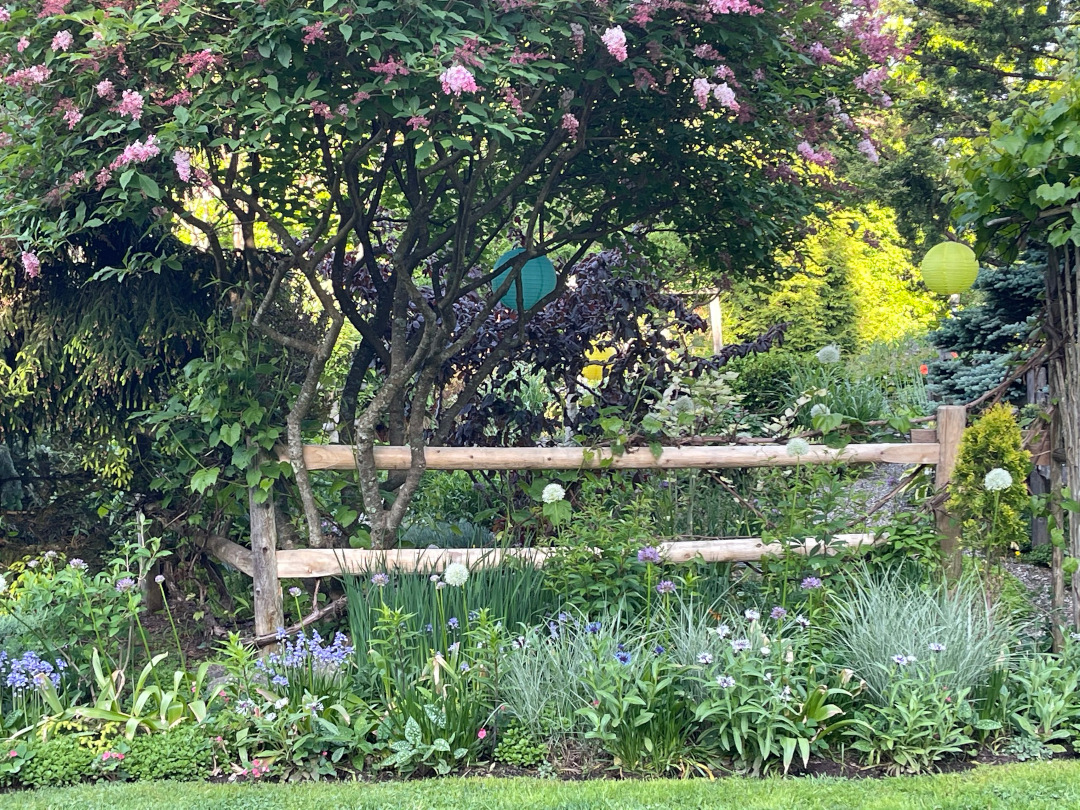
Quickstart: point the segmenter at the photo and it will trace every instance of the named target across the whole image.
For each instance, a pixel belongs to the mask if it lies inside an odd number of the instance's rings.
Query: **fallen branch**
[[[337,614],[347,605],[347,596],[341,596],[294,624],[277,633],[244,639],[244,643],[253,645],[259,648],[265,647],[279,642],[284,638],[294,635],[310,625],[327,617]]]

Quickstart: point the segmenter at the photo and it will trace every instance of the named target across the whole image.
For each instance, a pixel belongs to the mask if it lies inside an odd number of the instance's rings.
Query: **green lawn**
[[[322,810],[361,808],[396,810],[528,810],[532,808],[558,808],[562,810],[644,810],[648,808],[763,810],[772,808],[818,810],[855,808],[870,810],[970,810],[992,808],[1015,810],[1067,810],[1080,807],[1080,762],[1068,761],[978,768],[962,774],[878,780],[807,779],[650,781],[598,781],[571,783],[525,779],[453,779],[373,784],[356,783],[223,785],[199,783],[108,784],[0,795],[0,807],[30,810],[62,808],[126,810],[165,808],[178,810],[255,809]]]

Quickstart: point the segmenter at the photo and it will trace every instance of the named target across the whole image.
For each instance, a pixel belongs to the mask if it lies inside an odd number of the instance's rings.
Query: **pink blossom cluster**
[[[113,171],[132,163],[143,163],[160,154],[160,149],[157,144],[155,135],[149,135],[143,143],[137,140],[125,147],[122,153],[110,164],[109,169]]]
[[[370,68],[373,72],[384,76],[384,83],[390,83],[396,75],[408,75],[409,71],[403,62],[399,62],[392,56],[385,61],[374,65]]]
[[[318,41],[327,41],[327,34],[325,28],[325,24],[322,20],[305,26],[303,28],[304,35],[301,42],[305,45],[311,45]]]
[[[571,33],[571,37],[576,52],[579,56],[584,53],[585,30],[579,23],[571,23],[570,27]]]
[[[10,12],[6,7],[0,7],[0,23],[10,21],[11,17]]]
[[[121,761],[125,758],[125,754],[118,752],[105,751],[101,756],[102,761],[114,760]]]
[[[607,29],[603,35],[602,40],[610,54],[619,62],[625,61],[628,57],[626,36],[621,26],[616,26]]]
[[[128,115],[134,120],[139,120],[143,112],[144,99],[142,95],[136,91],[124,90],[120,101],[113,110],[121,115]]]
[[[95,175],[95,190],[100,191],[104,189],[111,180],[112,174],[108,168],[103,168]]]
[[[74,39],[70,31],[62,30],[55,34],[51,42],[51,49],[54,51],[67,51],[73,43]]]
[[[257,759],[252,761],[252,767],[249,769],[243,769],[239,771],[239,776],[247,776],[251,778],[258,778],[269,773],[269,766],[260,760]]]
[[[37,18],[44,18],[57,15],[64,13],[68,0],[43,0],[42,6]]]
[[[854,87],[871,95],[878,95],[882,90],[883,85],[888,76],[888,68],[883,66],[878,68],[869,70],[854,79]]]
[[[652,0],[641,0],[632,7],[632,14],[630,20],[633,24],[643,27],[652,22],[654,10]]]
[[[754,16],[761,14],[765,11],[762,7],[754,5],[747,0],[708,0],[707,5],[708,10],[713,14],[728,14],[745,13]]]
[[[479,88],[472,73],[462,65],[454,65],[442,73],[439,78],[441,83],[443,92],[448,95],[460,96],[462,92],[477,92]]]
[[[482,59],[490,54],[493,48],[489,47],[481,47],[479,38],[466,38],[461,45],[455,48],[452,57],[453,63],[464,65],[468,67],[475,67],[482,68],[483,64]]]
[[[815,41],[808,49],[808,53],[815,63],[820,65],[831,64],[835,64],[837,61],[836,57],[831,53],[830,49],[820,42]]]
[[[650,71],[643,67],[640,67],[634,70],[634,82],[635,88],[642,91],[651,89],[657,86],[657,81]]]
[[[351,105],[357,105],[371,98],[370,93],[359,89],[350,100]]]
[[[712,44],[700,44],[694,47],[693,52],[694,56],[700,59],[713,61],[721,59],[721,55]]]
[[[576,116],[570,113],[565,113],[562,118],[561,123],[561,127],[566,130],[571,138],[576,138],[579,129],[580,123]]]
[[[77,109],[74,100],[65,98],[60,100],[54,109],[54,112],[63,112],[63,119],[68,126],[69,130],[74,130],[75,126],[82,120],[83,114]]]
[[[10,86],[17,87],[27,92],[34,87],[46,81],[51,74],[51,70],[44,65],[36,65],[30,67],[17,70],[5,77],[4,82]]]
[[[313,114],[328,121],[333,119],[334,116],[329,105],[324,102],[318,101],[314,101],[309,104]]]
[[[509,58],[510,64],[520,65],[547,58],[547,54],[539,53],[524,52],[515,47],[514,51]]]
[[[181,150],[174,151],[172,158],[177,174],[182,182],[186,183],[190,182],[191,174],[191,157],[188,152]]]
[[[406,122],[411,128],[413,130],[428,128],[431,122],[427,117],[420,115],[410,117]]]
[[[24,52],[30,45],[30,41],[27,37],[23,36],[17,42],[16,48],[18,53]]]
[[[115,88],[113,84],[110,80],[106,79],[99,82],[95,85],[95,92],[100,98],[111,99],[115,96]]]
[[[518,117],[524,113],[521,101],[513,87],[508,85],[503,90],[503,97],[505,102]]]
[[[29,278],[36,278],[40,273],[40,261],[34,252],[24,251],[21,255],[21,260],[24,270]]]
[[[708,79],[698,78],[693,81],[693,93],[697,102],[703,110],[707,108],[710,95],[714,98],[724,107],[734,112],[738,112],[740,108],[733,89],[725,82],[713,85]]]
[[[189,67],[185,77],[189,78],[203,72],[209,68],[215,66],[222,66],[223,60],[221,56],[213,53],[212,49],[204,49],[201,51],[182,55],[179,60],[179,64]]]
[[[797,145],[796,152],[805,160],[816,165],[825,166],[834,162],[835,158],[827,149],[816,150],[809,142],[804,140]]]
[[[0,131],[0,149],[11,145],[13,141],[11,134],[5,131]]]
[[[161,102],[162,106],[169,107],[182,106],[187,104],[192,100],[193,96],[190,90],[184,89]]]
[[[877,164],[879,161],[879,155],[873,142],[868,137],[860,140],[857,146],[858,150],[872,163]]]

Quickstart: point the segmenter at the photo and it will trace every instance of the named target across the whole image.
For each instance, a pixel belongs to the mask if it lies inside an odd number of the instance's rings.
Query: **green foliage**
[[[1025,482],[1031,470],[1030,453],[1022,448],[1022,436],[1013,409],[1000,403],[988,409],[963,435],[950,487],[950,499],[947,506],[962,523],[962,537],[965,544],[984,552],[989,560],[1005,553],[1011,545],[1025,543],[1026,528],[1023,518],[1030,505]],[[1004,490],[989,491],[984,484],[987,473],[996,468],[1005,469],[1011,477],[1011,484]]]
[[[130,743],[124,762],[125,768],[132,778],[140,780],[152,780],[169,779],[182,781],[208,777],[213,761],[213,756],[209,737],[201,727],[189,725],[179,727],[163,733],[137,735]]]
[[[540,742],[521,724],[512,721],[505,729],[500,730],[498,741],[494,751],[494,760],[516,767],[527,768],[534,767],[544,760],[548,753],[548,747]]]
[[[1019,761],[1023,762],[1030,761],[1043,761],[1051,759],[1054,753],[1046,744],[1035,738],[1027,736],[1019,736],[1011,739],[1002,749],[1002,753],[1015,757]]]
[[[76,736],[61,735],[42,741],[35,740],[30,747],[27,760],[23,764],[18,776],[19,783],[33,787],[46,787],[68,785],[73,785],[83,780],[89,772],[91,764],[95,758],[95,753],[87,747],[82,745]]]

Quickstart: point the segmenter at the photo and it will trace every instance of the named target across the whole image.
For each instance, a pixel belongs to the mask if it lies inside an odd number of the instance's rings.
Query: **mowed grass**
[[[869,810],[971,810],[993,808],[1013,810],[1067,810],[1080,807],[1080,761],[1064,761],[980,767],[960,774],[857,780],[804,778],[691,780],[557,782],[532,779],[448,779],[382,783],[260,784],[162,783],[103,784],[0,795],[0,807],[24,810],[60,810],[64,808],[126,810],[161,808],[180,810],[278,810],[334,810],[383,808],[397,810],[530,810],[543,807],[564,810],[650,810],[663,808],[733,810],[797,809],[814,810],[864,809]]]

